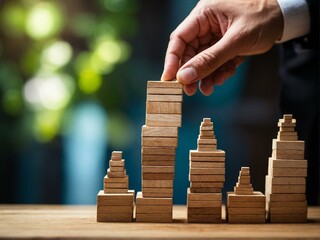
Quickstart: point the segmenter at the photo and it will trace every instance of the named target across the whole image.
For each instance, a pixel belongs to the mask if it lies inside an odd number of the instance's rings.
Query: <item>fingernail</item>
[[[186,68],[178,72],[178,76],[177,77],[179,82],[181,82],[183,84],[188,84],[192,82],[192,81],[196,79],[197,75],[197,74],[194,68],[193,67],[190,67]]]

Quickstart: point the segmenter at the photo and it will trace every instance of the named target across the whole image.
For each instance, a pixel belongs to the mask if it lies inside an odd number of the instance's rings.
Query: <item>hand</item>
[[[281,11],[276,0],[201,0],[184,21],[172,32],[168,46],[165,59],[164,69],[161,80],[171,80],[176,78],[180,83],[184,85],[184,90],[187,95],[193,95],[197,90],[197,82],[200,81],[199,88],[204,95],[210,95],[213,91],[214,84],[222,84],[226,79],[234,74],[237,67],[240,65],[244,58],[243,56],[258,54],[265,52],[271,48],[276,40],[280,39],[283,29],[283,20]]]

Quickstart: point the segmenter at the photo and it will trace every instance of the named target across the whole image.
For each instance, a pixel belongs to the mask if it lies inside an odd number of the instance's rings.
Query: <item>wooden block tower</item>
[[[178,129],[181,125],[182,99],[183,90],[181,85],[175,81],[148,81],[147,86],[146,119],[146,123],[142,128],[142,148],[141,152],[142,166],[142,192],[137,192],[136,205],[136,222],[172,222],[172,206],[173,188],[174,172],[176,148],[178,143]]]
[[[200,133],[197,140],[198,146],[197,150],[190,150],[189,160],[190,158],[190,170],[189,174],[190,188],[188,188],[187,196],[188,222],[193,223],[217,223],[221,222],[222,200],[222,195],[221,190],[225,180],[225,152],[217,149],[217,141],[214,134],[214,128],[210,118],[204,118],[200,126]]]
[[[307,222],[307,216],[306,186],[307,168],[307,162],[304,158],[304,141],[298,141],[297,133],[295,132],[296,120],[292,118],[292,114],[286,114],[279,120],[278,125],[280,129],[278,133],[277,139],[273,139],[272,150],[272,157],[269,158],[268,174],[266,177],[266,189],[265,189],[267,200],[266,206],[268,219],[272,222]]]
[[[97,198],[97,222],[131,222],[133,219],[134,195],[134,190],[128,190],[128,177],[126,174],[125,165],[125,161],[122,157],[122,151],[113,151],[112,154],[111,159],[109,162],[109,169],[107,170],[107,174],[104,178],[104,190],[99,191]]]
[[[265,223],[265,204],[266,200],[265,195],[260,192],[253,191],[253,189],[250,178],[250,171],[249,167],[242,167],[235,187],[234,188],[234,192],[227,192],[227,218],[229,223]]]

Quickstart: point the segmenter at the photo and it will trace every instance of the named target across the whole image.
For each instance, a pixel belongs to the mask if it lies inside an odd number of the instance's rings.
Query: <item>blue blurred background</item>
[[[141,127],[145,122],[146,80],[157,80],[161,76],[165,52],[171,31],[186,17],[197,1],[172,0],[168,1],[144,0],[67,0],[46,1],[34,0],[1,0],[0,15],[0,203],[35,203],[94,204],[98,190],[102,189],[103,177],[106,173],[111,152],[122,149],[129,178],[129,187],[137,191],[141,189],[140,143]],[[215,133],[218,140],[218,147],[226,151],[226,182],[223,192],[233,190],[241,166],[250,166],[253,186],[257,190],[264,191],[264,178],[267,172],[267,162],[271,152],[271,143],[277,132],[278,100],[277,50],[273,49],[266,54],[249,58],[223,86],[216,87],[213,95],[206,97],[198,93],[191,97],[184,96],[182,126],[179,131],[179,145],[177,151],[174,198],[174,204],[186,203],[186,190],[188,186],[188,155],[190,149],[195,149],[201,119],[210,116],[215,124]]]

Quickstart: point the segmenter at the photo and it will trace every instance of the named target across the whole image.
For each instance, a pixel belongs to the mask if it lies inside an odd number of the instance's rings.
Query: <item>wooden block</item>
[[[307,175],[307,169],[305,168],[274,168],[276,167],[269,169],[270,176],[277,177],[306,177]]]
[[[172,198],[147,198],[143,197],[142,192],[137,192],[136,200],[136,204],[137,206],[140,205],[172,205]]]
[[[288,135],[278,134],[277,136],[277,140],[282,141],[297,141],[298,139],[298,137],[296,133],[294,132],[292,132],[296,134],[294,135]]]
[[[110,178],[106,175],[104,178],[104,183],[124,183],[128,184],[128,176],[127,176],[123,178]]]
[[[195,156],[190,156],[190,161],[193,162],[217,162],[224,163],[225,161],[225,157],[223,156],[201,156],[203,157]],[[201,151],[201,153],[206,153],[205,151]]]
[[[179,114],[146,114],[146,124],[147,126],[162,127],[180,127],[181,125],[181,115]]]
[[[154,188],[160,187],[173,188],[173,181],[171,180],[143,180],[142,183],[142,187],[156,187]]]
[[[173,196],[173,194],[171,193],[155,192],[144,192],[143,195],[146,198],[172,198]]]
[[[181,95],[152,95],[148,94],[147,97],[147,101],[150,102],[177,102],[181,103],[183,100],[183,96]]]
[[[128,190],[128,184],[126,183],[117,183],[107,182],[105,183],[104,184],[104,188],[117,188],[115,189],[120,188],[124,188]]]
[[[196,157],[225,157],[225,151],[221,150],[217,150],[210,152],[203,152],[195,150],[190,150],[190,156],[191,158]]]
[[[296,126],[296,122],[285,122],[280,120],[278,123],[278,127],[295,127]]]
[[[228,192],[227,195],[228,200],[229,204],[231,202],[265,202],[266,196],[260,192],[256,191],[254,191],[252,195],[237,195],[232,192]]]
[[[266,178],[266,182],[271,182],[268,184],[275,185],[305,185],[306,183],[306,178],[304,177],[274,177],[267,175]]]
[[[198,146],[199,144],[208,145],[216,145],[217,143],[217,139],[198,139],[197,142]]]
[[[109,166],[112,167],[124,167],[124,165],[125,161],[123,160],[118,161],[110,160],[109,162]]]
[[[106,188],[108,189],[104,189],[104,193],[127,193],[128,189],[129,188]]]
[[[281,214],[296,214],[300,213],[302,214],[307,213],[307,207],[300,207],[302,208],[294,207],[271,207],[270,205],[269,211],[272,215],[272,213]]]
[[[283,117],[283,119],[279,119],[285,122],[290,122],[294,121],[295,123],[295,119],[293,119],[293,115],[291,114],[284,114]]]
[[[229,214],[228,217],[228,223],[265,223],[265,215],[263,214],[246,215],[235,215]]]
[[[197,150],[200,151],[212,151],[216,150],[216,145],[198,145]]]
[[[142,140],[142,146],[145,147],[156,147],[154,146],[163,147],[177,147],[178,143],[178,142],[177,138],[173,138],[155,137],[143,137]]]
[[[191,169],[192,168],[225,168],[225,162],[200,162],[190,161],[189,165]]]
[[[305,146],[304,141],[280,141],[276,139],[273,139],[272,149],[277,149],[282,150],[280,149],[291,150],[303,150],[304,152],[304,148]]]
[[[112,154],[111,159],[117,161],[117,160],[120,161],[122,160],[122,151],[113,151]]]
[[[201,132],[202,131],[213,131],[214,129],[213,124],[211,125],[205,125],[201,124],[200,127],[199,131]]]
[[[195,175],[189,174],[189,181],[202,182],[220,182],[225,181],[225,175]]]
[[[176,81],[174,80],[170,81],[148,81],[147,84],[147,88],[178,88],[182,89],[182,85]]]
[[[295,128],[293,127],[280,127],[280,131],[283,132],[294,132],[295,130]]]
[[[171,160],[173,161],[164,160],[162,161],[146,160],[142,160],[143,167],[144,166],[175,166],[175,161]]]
[[[175,155],[176,153],[176,148],[174,147],[142,147],[141,152],[142,154],[147,155]]]
[[[150,87],[152,88],[147,88],[147,94],[150,95],[182,95],[183,93],[183,92],[182,88],[154,88]]]
[[[146,102],[146,113],[149,114],[181,114],[182,112],[182,103],[180,102]]]
[[[217,212],[214,214],[219,214],[217,213],[221,212],[222,202],[220,201],[192,201],[188,199],[187,206],[189,208],[199,208],[208,207],[215,208]]]
[[[171,194],[172,196],[173,192],[173,188],[156,187],[155,187],[143,187],[142,190],[144,197],[146,193],[164,193]]]
[[[126,170],[125,170],[122,172],[111,172],[110,169],[110,167],[107,171],[107,174],[108,178],[125,178],[126,176]]]
[[[201,128],[200,133],[200,137],[205,136],[213,136],[214,134],[213,130],[202,130]]]
[[[172,214],[154,213],[155,214],[142,213],[138,213],[140,214],[136,214],[136,222],[146,222],[163,223],[171,223],[172,221]]]
[[[196,214],[194,215],[188,215],[188,220],[187,218],[188,223],[222,223],[221,214],[214,215],[208,215]]]
[[[139,207],[137,207],[136,212],[138,214],[143,213],[150,214],[159,213],[168,214],[172,214],[172,205],[163,205],[165,206],[159,205],[139,205]]]
[[[190,182],[190,187],[196,188],[199,187],[220,188],[220,189],[223,188],[224,182]]]
[[[175,155],[150,155],[142,154],[142,160],[151,161],[174,161],[175,159]]]
[[[127,213],[132,214],[133,212],[133,205],[127,206],[99,206],[98,204],[97,209],[98,213],[109,214],[119,213],[119,214],[123,213]]]
[[[253,189],[244,189],[234,188],[234,193],[237,195],[252,195],[253,193]]]
[[[98,211],[97,213],[97,222],[132,222],[133,220],[133,214],[131,213],[125,213],[121,214],[117,213],[113,214],[100,214]]]
[[[203,124],[211,124],[212,123],[211,118],[203,118],[203,122],[202,120]]]
[[[207,174],[218,175],[225,174],[225,168],[190,168],[190,174],[199,175],[209,175]]]
[[[249,184],[239,184],[237,181],[236,186],[238,188],[243,188],[248,189],[252,189],[252,184],[251,183]]]
[[[142,166],[142,172],[145,173],[174,173],[174,166]]]
[[[145,180],[173,180],[174,178],[174,174],[172,173],[142,173],[142,179]]]
[[[307,222],[307,213],[302,213],[304,214],[271,214],[270,217],[270,222],[273,223],[302,223]]]
[[[265,206],[265,201],[252,201],[248,202],[244,201],[230,201],[232,202],[228,202],[228,207],[239,208],[264,208]]]
[[[242,178],[238,177],[238,182],[241,184],[250,184],[251,183],[250,180],[251,179],[250,176],[242,176],[240,177]]]
[[[190,215],[214,215],[212,214],[217,215],[221,214],[221,206],[220,208],[214,207],[188,207],[187,210],[187,214]]]
[[[232,214],[233,215],[265,215],[265,207],[259,208],[239,208],[229,207],[228,210],[228,215]]]
[[[299,201],[295,202],[293,201],[289,201],[287,202],[269,202],[269,204],[268,204],[270,208],[288,208],[286,207],[293,208],[305,208],[306,210],[307,206],[307,201]]]
[[[110,166],[109,168],[111,172],[123,172],[124,170],[124,166]]]
[[[307,168],[307,161],[305,160],[281,160],[277,159],[269,158],[269,163],[270,163],[269,167],[274,168],[272,167],[279,168]]]
[[[302,194],[289,194],[281,193],[279,194],[272,194],[266,195],[267,201],[276,202],[288,202],[293,201],[291,202],[303,201],[303,203],[306,199],[306,195],[304,193]]]
[[[97,204],[101,206],[106,205],[118,205],[116,204],[123,205],[133,205],[134,197],[134,190],[128,190],[127,193],[115,194],[117,193],[111,193],[105,194],[103,190],[100,190],[97,196]]]
[[[188,187],[187,193],[188,201],[220,201],[221,203],[222,199],[222,193],[205,193],[199,194],[195,193],[191,193],[189,188]]]
[[[296,193],[305,193],[306,191],[306,186],[304,185],[273,185],[272,184],[270,193],[289,193],[287,194]]]
[[[142,127],[142,136],[145,137],[170,137],[177,138],[178,134],[178,128],[176,127],[151,127],[144,125]]]
[[[190,191],[193,193],[219,193],[221,192],[221,188],[205,187],[190,187]]]

